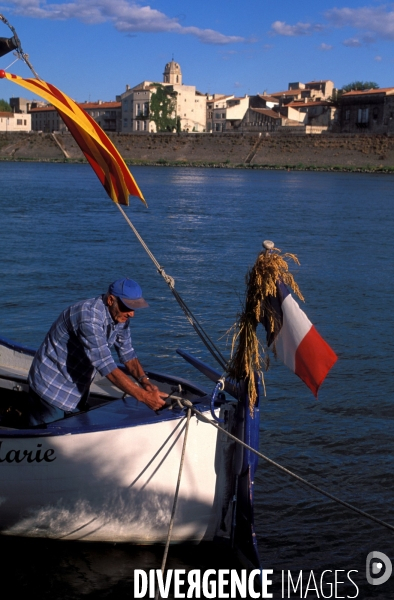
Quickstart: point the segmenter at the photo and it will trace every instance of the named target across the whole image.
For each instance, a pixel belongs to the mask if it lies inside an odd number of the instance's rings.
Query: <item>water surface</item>
[[[245,272],[253,263],[264,239],[272,239],[279,249],[297,254],[302,265],[292,270],[305,297],[304,311],[340,357],[315,399],[302,382],[275,360],[266,376],[267,396],[261,403],[261,451],[316,484],[384,520],[394,524],[393,497],[394,379],[392,373],[392,302],[394,267],[394,176],[388,175],[140,167],[132,170],[149,204],[146,209],[138,199],[132,199],[127,213],[166,272],[175,278],[177,289],[226,356],[230,353],[230,330],[243,300]],[[210,390],[212,385],[174,353],[177,347],[183,348],[218,368],[184,318],[168,288],[87,165],[0,163],[1,189],[0,302],[0,333],[6,337],[36,348],[58,313],[70,303],[102,293],[113,279],[127,275],[139,281],[151,308],[137,313],[132,326],[134,343],[144,367],[175,373],[196,381]],[[384,552],[394,560],[393,533],[336,505],[261,463],[256,477],[256,529],[264,568],[291,570],[357,569],[358,598],[390,598],[394,591],[394,578],[383,586],[370,586],[365,583],[365,558],[373,550]],[[43,597],[124,597],[133,568],[157,568],[162,558],[153,550],[68,544],[56,545],[41,541],[1,540],[2,551],[15,558],[7,571],[23,590],[37,584]],[[201,553],[184,555],[173,551],[172,564],[202,565]],[[218,560],[207,552],[203,555],[213,569]],[[24,563],[16,568],[18,554],[24,557]]]

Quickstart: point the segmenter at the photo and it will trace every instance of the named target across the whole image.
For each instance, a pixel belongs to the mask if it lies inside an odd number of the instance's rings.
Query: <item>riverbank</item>
[[[320,135],[275,134],[263,135],[246,133],[242,134],[137,134],[130,135],[118,134],[110,134],[111,139],[127,163],[132,165],[258,169],[286,169],[327,171],[394,172],[394,138],[381,135],[324,134]],[[72,136],[68,133],[60,134],[38,133],[0,133],[0,161],[75,162],[85,162],[85,158]]]

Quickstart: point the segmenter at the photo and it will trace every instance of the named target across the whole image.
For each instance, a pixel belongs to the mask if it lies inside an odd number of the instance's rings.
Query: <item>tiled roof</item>
[[[111,108],[115,109],[116,108],[120,108],[121,106],[121,102],[111,101],[107,102],[90,102],[78,103],[78,107],[85,109],[94,109]]]
[[[257,113],[266,115],[267,116],[272,118],[279,119],[281,118],[281,115],[274,111],[270,109],[258,108],[252,108],[251,110]]]
[[[43,112],[56,111],[55,107],[51,105],[48,105],[44,107],[31,108],[29,111],[29,113],[36,113]]]
[[[266,101],[277,102],[278,102],[277,98],[274,97],[270,95],[261,94],[257,95],[262,99]]]
[[[364,90],[353,90],[349,92],[345,92],[342,96],[352,96],[359,95],[380,94],[394,94],[394,87],[391,87],[387,88],[383,88]]]
[[[295,89],[291,90],[287,90],[278,92],[270,93],[269,95],[273,97],[287,95],[296,95],[309,90],[301,89]]]
[[[1,111],[0,113],[0,117],[3,118],[14,118],[14,113],[6,111]]]
[[[286,105],[295,108],[300,108],[318,106],[331,106],[331,103],[330,103],[326,101],[315,101],[305,102],[297,101],[293,101]]]
[[[89,109],[96,109],[94,110],[103,109],[111,109],[109,108],[115,109],[121,107],[121,102],[110,101],[112,102],[101,102],[103,103],[92,102],[78,103],[78,106],[84,110]],[[30,109],[29,113],[47,112],[56,110],[54,106],[48,104],[43,107],[39,107]]]

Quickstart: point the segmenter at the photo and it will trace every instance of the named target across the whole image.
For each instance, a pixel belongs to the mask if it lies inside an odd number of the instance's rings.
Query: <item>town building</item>
[[[331,103],[326,101],[293,101],[282,107],[281,112],[293,125],[298,124],[303,126],[320,128],[320,132],[331,130],[336,122],[337,116],[337,107]]]
[[[154,109],[155,101],[159,94],[163,94],[168,102],[167,127],[162,130],[174,130],[189,132],[202,132],[206,130],[206,96],[198,91],[195,86],[184,85],[180,65],[173,60],[165,65],[162,82],[144,81],[131,88],[127,84],[125,92],[116,97],[122,107],[122,133],[136,133],[140,132],[151,133],[161,130],[163,126],[160,117]]]
[[[96,102],[91,102],[79,103],[78,106],[87,112],[101,127],[105,132],[119,132],[121,127],[121,106],[120,102],[105,102],[100,101]],[[52,132],[63,132],[67,131],[67,127],[54,106],[47,104],[43,106],[31,108],[29,112],[31,116],[31,127],[33,131]]]
[[[235,95],[228,95],[214,94],[206,96],[206,130],[209,132],[221,132],[225,130],[226,126],[227,105],[227,101],[233,99]]]
[[[0,132],[27,132],[31,131],[31,116],[28,114],[21,114],[9,112],[0,112]]]
[[[384,134],[394,134],[394,87],[386,88],[373,89],[358,91],[355,90],[342,94],[339,100],[339,117],[338,130],[343,133],[361,133]]]
[[[265,131],[276,131],[278,127],[282,124],[282,119],[280,114],[274,110],[279,106],[278,100],[270,96],[260,94],[253,96],[244,96],[243,103],[239,105],[243,109],[240,114],[241,116],[240,120],[232,119],[231,104],[232,101],[229,102],[230,106],[228,113],[228,117],[226,125],[226,131],[242,132]]]
[[[307,83],[297,82],[288,83],[288,89],[284,91],[275,92],[268,94],[272,97],[276,98],[279,102],[281,106],[296,101],[323,101],[332,98],[334,91],[334,83],[330,80],[322,80],[318,81],[312,81]]]

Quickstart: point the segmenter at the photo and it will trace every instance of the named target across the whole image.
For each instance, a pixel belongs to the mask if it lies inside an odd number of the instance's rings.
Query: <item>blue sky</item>
[[[144,80],[161,81],[165,63],[173,58],[182,65],[183,83],[195,86],[202,92],[242,95],[285,90],[290,81],[309,81],[319,79],[332,79],[338,88],[355,80],[374,81],[381,87],[394,86],[394,3],[330,0],[273,3],[259,0],[228,1],[152,0],[148,2],[128,0],[0,0],[0,11],[16,29],[24,50],[41,78],[57,86],[77,101],[112,100],[125,90],[126,83],[132,86]],[[10,54],[0,58],[0,68],[25,77],[30,76],[29,70],[20,61],[9,67],[14,57]],[[0,98],[22,95],[29,98],[27,92],[8,82],[0,79]],[[0,22],[0,37],[10,37],[9,29]]]

